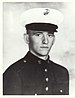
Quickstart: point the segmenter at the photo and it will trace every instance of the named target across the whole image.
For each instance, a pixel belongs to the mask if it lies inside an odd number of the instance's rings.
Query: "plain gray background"
[[[3,73],[6,69],[6,68],[19,59],[25,56],[25,55],[28,50],[28,45],[25,44],[23,37],[23,33],[25,33],[25,29],[22,24],[21,21],[21,14],[26,10],[32,8],[43,7],[47,7],[56,9],[60,10],[63,14],[64,15],[64,19],[62,23],[59,28],[59,32],[56,34],[56,40],[54,45],[50,53],[50,59],[61,65],[66,67],[69,71],[70,75],[70,95],[74,95],[75,89],[75,3],[71,2],[7,2],[9,3],[5,2],[3,4]]]

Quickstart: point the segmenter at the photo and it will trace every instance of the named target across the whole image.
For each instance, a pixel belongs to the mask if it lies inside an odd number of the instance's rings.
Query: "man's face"
[[[47,56],[48,55],[51,48],[54,42],[55,37],[53,33],[52,35],[51,32],[42,31],[38,31],[30,30],[28,31],[29,33],[28,32],[29,40],[29,50],[34,54],[40,56]]]

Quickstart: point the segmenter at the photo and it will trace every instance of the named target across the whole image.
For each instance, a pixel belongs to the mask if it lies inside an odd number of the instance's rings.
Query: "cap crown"
[[[24,12],[21,17],[24,25],[26,25],[32,23],[49,23],[53,24],[58,25],[62,22],[63,18],[63,14],[59,11],[54,9],[46,8],[32,8],[34,9],[30,9]]]

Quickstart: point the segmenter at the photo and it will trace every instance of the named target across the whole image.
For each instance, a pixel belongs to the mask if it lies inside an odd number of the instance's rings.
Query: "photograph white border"
[[[1,74],[0,78],[0,82],[1,80],[0,85],[0,98],[6,97],[6,98],[10,97],[9,98],[13,97],[14,98],[22,98],[20,97],[29,98],[37,97],[42,98],[75,98],[75,96],[71,96],[65,95],[66,96],[61,95],[63,96],[59,95],[61,96],[57,95],[49,95],[45,96],[47,95],[41,96],[23,96],[25,95],[21,96],[3,96],[2,93],[2,81],[3,83],[2,78],[3,64],[2,66],[3,62],[3,11],[2,13],[3,9],[3,2],[61,2],[61,0],[43,0],[45,1],[41,0],[42,1],[38,0],[28,0],[30,1],[24,0],[12,0],[14,1],[8,0],[0,0],[0,14],[1,12],[0,17],[0,76]],[[62,2],[75,2],[74,0],[62,0]]]

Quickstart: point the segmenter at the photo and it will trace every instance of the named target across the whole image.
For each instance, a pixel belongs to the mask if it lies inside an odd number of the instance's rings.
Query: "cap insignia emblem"
[[[49,15],[47,14],[51,11],[49,9],[45,9],[44,13],[42,14],[47,15]]]

